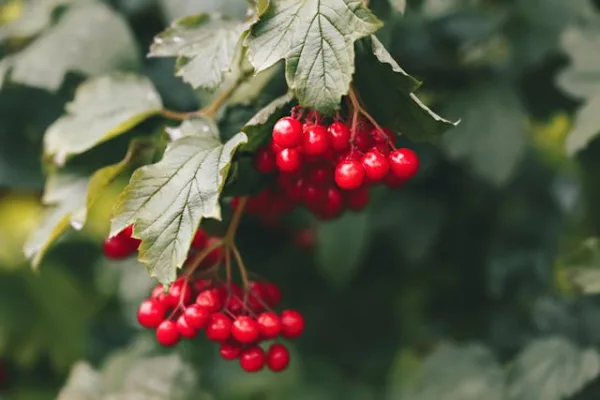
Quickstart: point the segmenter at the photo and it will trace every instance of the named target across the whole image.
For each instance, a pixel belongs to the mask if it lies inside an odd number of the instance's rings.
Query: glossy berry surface
[[[256,320],[261,336],[266,339],[271,339],[276,338],[279,334],[281,329],[280,324],[279,317],[273,312],[264,312],[258,316]]]
[[[329,146],[328,143],[328,134],[327,130],[324,126],[320,125],[309,125],[305,125],[304,132],[303,149],[306,155],[313,156],[321,155],[327,152]]]
[[[177,344],[181,338],[176,325],[173,321],[165,320],[157,327],[156,332],[156,337],[158,342],[162,345],[166,347],[171,347]]]
[[[403,148],[392,151],[389,155],[389,160],[390,168],[394,175],[400,179],[408,180],[415,176],[419,167],[419,161],[415,152],[407,148]]]
[[[158,327],[163,320],[166,313],[166,309],[158,300],[154,299],[143,300],[138,309],[137,315],[137,319],[141,326],[148,328],[153,328]]]
[[[281,331],[281,335],[286,338],[291,339],[297,338],[301,335],[304,330],[304,320],[301,314],[294,310],[284,310],[280,315]]]
[[[282,149],[297,147],[302,143],[303,131],[302,123],[296,119],[291,117],[283,117],[276,122],[272,131],[272,138],[274,144]]]
[[[287,173],[294,173],[300,170],[302,159],[299,150],[295,148],[289,148],[279,151],[276,155],[276,164],[280,171]]]
[[[333,122],[328,128],[327,133],[328,131],[329,142],[332,148],[337,151],[342,151],[349,148],[350,135],[351,136],[349,127],[345,123],[341,122]]]
[[[231,333],[231,327],[232,323],[229,317],[222,313],[215,313],[211,315],[211,316],[205,329],[206,335],[209,340],[217,342],[221,342],[226,340],[230,337]]]
[[[382,179],[386,176],[389,171],[390,167],[388,160],[386,156],[380,152],[375,150],[371,150],[364,155],[362,159],[362,165],[365,172],[366,177],[372,181],[378,181]]]
[[[269,148],[262,148],[255,154],[254,161],[254,165],[257,170],[258,171],[263,174],[269,174],[275,172],[277,168],[274,152]]]
[[[340,161],[335,170],[335,183],[341,188],[347,190],[357,189],[363,184],[365,173],[361,163],[356,160],[349,159]]]
[[[234,339],[241,343],[247,344],[252,343],[258,339],[260,333],[257,324],[253,318],[243,315],[239,315],[233,322],[231,329],[231,333]]]
[[[279,372],[285,370],[288,366],[290,362],[290,355],[288,349],[284,345],[277,343],[273,343],[269,348],[266,355],[266,362],[269,369],[274,372]]]
[[[192,304],[185,309],[183,315],[186,320],[187,324],[194,329],[198,330],[204,327],[208,320],[210,313],[206,308],[204,308],[197,304]]]
[[[265,365],[266,360],[266,356],[264,351],[260,346],[255,346],[240,352],[239,359],[240,365],[245,371],[250,372],[257,372],[263,369]]]
[[[184,315],[182,315],[184,314],[180,315],[176,322],[177,331],[181,336],[189,339],[193,338],[197,335],[198,331],[198,330],[190,326],[186,319]]]
[[[232,360],[236,359],[240,355],[241,351],[242,350],[240,346],[232,344],[226,342],[222,342],[220,345],[219,349],[219,353],[221,357],[225,360]]]

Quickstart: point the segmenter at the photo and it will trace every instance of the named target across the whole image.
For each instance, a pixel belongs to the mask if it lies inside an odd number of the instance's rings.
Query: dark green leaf
[[[271,134],[273,126],[278,119],[282,117],[287,106],[291,103],[294,98],[293,93],[289,92],[288,93],[274,100],[262,109],[249,120],[241,129],[248,137],[248,141],[243,147],[244,150],[249,151],[254,151],[264,144],[267,139]]]
[[[372,36],[357,42],[356,72],[354,82],[364,105],[374,118],[381,124],[403,134],[414,140],[424,140],[435,141],[439,135],[449,128],[458,124],[447,120],[436,114],[421,102],[413,92],[418,87],[419,82],[412,78],[399,66],[376,38]]]
[[[181,77],[195,88],[204,88],[213,89],[223,81],[225,73],[231,70],[242,33],[249,27],[249,23],[217,15],[200,14],[176,20],[167,30],[156,36],[150,50],[149,57],[177,57],[176,75]]]
[[[446,113],[463,118],[462,124],[443,138],[443,147],[450,158],[466,163],[476,174],[496,185],[503,185],[510,179],[522,157],[526,146],[525,127],[525,114],[518,96],[510,85],[502,85],[498,84],[475,89],[469,92],[462,93],[451,99]]]
[[[573,128],[568,137],[566,143],[567,153],[573,154],[585,148],[588,144],[600,131],[600,119],[598,111],[600,104],[600,55],[597,50],[600,37],[600,30],[596,24],[585,27],[573,27],[564,32],[562,39],[563,50],[570,56],[571,65],[558,76],[558,83],[563,90],[570,94],[586,101],[580,109],[574,119]]]
[[[354,70],[354,51],[353,42],[374,32],[383,25],[360,1],[346,0],[279,0],[272,1],[267,11],[252,28],[246,40],[250,60],[258,72],[271,66],[284,57],[286,61],[286,77],[289,87],[293,90],[302,106],[316,109],[321,112],[331,114],[338,108],[342,96],[348,93]]]
[[[391,393],[390,399],[399,398],[403,400],[482,400],[505,400],[504,372],[489,349],[477,344],[471,344],[466,346],[442,345],[434,352],[425,358],[421,366],[416,370],[408,381]]]
[[[162,107],[162,102],[153,85],[147,78],[135,75],[119,73],[90,79],[78,88],[73,102],[67,105],[67,114],[59,119],[48,128],[44,138],[45,156],[52,159],[55,164],[62,166],[70,156],[82,153],[97,145],[125,132],[146,118],[161,111]]]
[[[138,68],[140,61],[137,46],[126,22],[117,14],[101,2],[83,2],[70,8],[57,24],[47,31],[19,53],[13,56],[7,61],[12,67],[11,80],[26,85],[55,91],[60,87],[66,72],[75,72],[87,75],[99,75],[117,69],[127,69]],[[97,32],[104,32],[100,36]]]
[[[338,285],[345,284],[353,278],[362,264],[366,252],[368,248],[370,233],[370,220],[367,213],[348,213],[336,220],[319,224],[317,231],[317,258],[319,268],[323,276],[333,284]]]
[[[529,344],[521,353],[514,362],[510,370],[508,396],[509,400],[561,400],[569,397],[577,393],[600,374],[600,355],[593,348],[580,349],[565,339],[558,337],[538,339]]]
[[[181,130],[189,133],[172,143],[167,149],[161,161],[155,164],[143,167],[135,171],[129,184],[121,195],[111,227],[111,233],[115,234],[134,222],[134,236],[143,240],[139,250],[139,260],[146,264],[151,275],[164,284],[169,284],[175,280],[177,271],[184,263],[194,234],[203,218],[221,219],[219,197],[225,183],[233,155],[237,148],[248,140],[244,133],[240,133],[224,144],[220,143],[217,131],[201,136],[193,135],[197,130],[195,119],[182,122]]]

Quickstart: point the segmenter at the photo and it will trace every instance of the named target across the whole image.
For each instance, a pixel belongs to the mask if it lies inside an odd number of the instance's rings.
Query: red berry
[[[141,240],[132,237],[133,233],[133,224],[130,224],[119,233],[116,236],[124,242],[130,248],[132,252],[136,250],[139,246],[141,242]]]
[[[294,148],[287,148],[282,150],[276,154],[276,163],[279,170],[285,173],[294,173],[300,170],[302,163],[301,155],[298,149]]]
[[[251,309],[256,313],[261,312],[264,308],[263,304],[265,303],[266,294],[265,293],[263,284],[259,282],[254,281],[250,283],[248,299],[248,304]]]
[[[231,334],[238,342],[246,344],[255,342],[259,336],[259,330],[256,321],[252,318],[248,316],[240,315],[235,320],[232,325],[231,330]]]
[[[366,152],[362,159],[362,165],[364,169],[366,177],[367,177],[372,181],[378,181],[384,178],[387,174],[390,168],[389,163],[385,155],[375,150]]]
[[[275,313],[271,312],[264,312],[258,316],[256,320],[261,336],[266,339],[272,339],[278,336],[280,332],[280,322],[279,318]]]
[[[302,141],[303,131],[301,122],[294,118],[290,117],[283,117],[276,122],[272,131],[272,140],[275,145],[283,149],[296,147],[300,145]]]
[[[126,258],[132,255],[135,251],[135,249],[132,249],[129,243],[121,238],[116,236],[107,239],[104,241],[103,250],[105,256],[110,259],[118,260]]]
[[[319,217],[326,220],[335,218],[339,216],[343,213],[345,206],[344,202],[344,198],[342,194],[338,189],[334,187],[330,187],[327,192],[326,198],[322,205],[321,209],[319,211]]]
[[[342,122],[334,122],[329,126],[328,131],[329,142],[332,148],[337,151],[341,151],[347,149],[349,145],[350,135],[350,130],[347,125]]]
[[[226,360],[232,360],[236,359],[239,355],[241,351],[241,347],[237,345],[225,342],[221,342],[219,352],[222,358]]]
[[[322,154],[326,153],[329,147],[328,140],[328,135],[327,130],[324,126],[320,125],[314,125],[310,124],[304,126],[304,131],[303,148],[305,153],[310,156],[322,155]]]
[[[245,371],[250,372],[257,372],[263,369],[266,361],[266,356],[264,350],[258,346],[254,346],[241,352],[240,356],[239,354],[240,365]]]
[[[192,296],[192,287],[189,283],[182,279],[177,279],[169,288],[168,294],[165,300],[168,306],[174,308],[180,304],[187,305],[193,301]]]
[[[417,173],[419,165],[418,157],[415,152],[407,148],[401,148],[391,152],[388,157],[391,171],[399,178],[406,180],[411,179]]]
[[[335,180],[337,185],[341,188],[347,190],[357,189],[363,184],[365,173],[361,163],[357,160],[348,159],[341,161],[337,166],[335,172]]]
[[[193,286],[193,287],[196,292],[200,292],[209,288],[210,288],[211,284],[211,280],[205,279],[201,280],[198,280],[194,281]]]
[[[263,174],[269,174],[276,171],[275,156],[273,152],[270,148],[266,147],[257,151],[254,157],[254,165],[257,171]]]
[[[183,337],[190,339],[195,337],[197,335],[198,331],[198,330],[190,326],[185,317],[184,314],[183,314],[178,317],[176,324],[177,330],[179,334]]]
[[[313,230],[309,228],[304,228],[306,229],[301,229],[292,233],[292,239],[295,244],[302,249],[310,249],[314,247],[316,241],[315,234]]]
[[[360,151],[365,152],[369,150],[374,144],[374,142],[370,135],[369,131],[359,129],[358,131],[357,129],[356,135],[354,139],[354,143],[355,145]]]
[[[284,310],[280,315],[281,331],[281,335],[286,338],[291,339],[296,338],[301,335],[304,329],[304,320],[301,314],[294,310]]]
[[[192,241],[191,246],[193,248],[199,251],[204,249],[206,245],[208,240],[208,236],[202,229],[198,229],[195,234]]]
[[[263,283],[263,288],[265,295],[265,300],[268,305],[273,308],[277,307],[281,303],[282,295],[281,291],[277,285],[273,283]]]
[[[382,127],[382,131],[380,131],[376,128],[372,128],[371,135],[377,143],[378,142],[385,143],[389,149],[390,145],[395,145],[396,138],[394,132],[390,129],[386,127]]]
[[[300,202],[303,200],[304,190],[304,180],[302,179],[297,179],[291,186],[285,189],[285,191],[287,198],[291,201],[296,202]]]
[[[168,295],[164,292],[164,288],[162,284],[158,284],[153,290],[150,297],[153,299],[155,299],[165,307],[168,308],[168,301],[167,299]]]
[[[230,318],[224,314],[219,312],[220,313],[215,313],[210,316],[208,323],[205,329],[207,338],[212,341],[219,342],[225,341],[230,337],[231,333],[231,327],[232,323]]]
[[[140,325],[146,328],[156,328],[164,319],[166,312],[166,308],[158,300],[154,299],[148,299],[143,301],[142,301],[138,309],[137,316],[138,321]]]
[[[244,309],[244,304],[240,297],[239,297],[235,295],[232,295],[226,299],[226,307],[229,312],[235,315],[242,313]]]
[[[222,306],[222,302],[218,292],[216,289],[210,289],[202,292],[197,295],[196,300],[196,304],[210,313],[216,312],[220,310]]]
[[[290,360],[290,355],[288,350],[283,344],[275,343],[270,346],[266,355],[266,359],[267,365],[270,370],[274,372],[279,372],[284,370],[288,367]]]
[[[319,185],[328,185],[334,181],[334,170],[331,164],[316,164],[311,166],[307,174],[308,181],[314,184]]]
[[[311,183],[306,183],[303,188],[304,193],[303,196],[304,203],[309,210],[316,210],[320,209],[322,203],[326,200],[327,192],[325,187],[316,185]]]
[[[204,327],[211,313],[206,309],[197,304],[193,304],[185,308],[183,315],[188,325],[192,328],[198,330]]]
[[[175,345],[179,342],[180,336],[176,325],[173,321],[169,320],[165,320],[157,327],[156,332],[156,337],[158,342],[162,345],[166,347],[171,347]]]
[[[213,266],[221,260],[222,253],[222,249],[221,247],[217,247],[207,255],[203,262],[209,266]],[[218,241],[221,239],[214,237],[212,237],[207,239],[206,247],[209,247],[213,245]]]
[[[368,205],[369,201],[369,192],[365,187],[346,192],[346,204],[349,209],[353,211],[361,211]]]

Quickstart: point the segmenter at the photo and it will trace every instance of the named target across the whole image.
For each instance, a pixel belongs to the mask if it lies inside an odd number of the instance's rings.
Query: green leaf
[[[294,97],[292,92],[289,92],[275,99],[256,114],[241,128],[242,132],[246,133],[249,141],[243,146],[243,150],[248,151],[254,151],[264,144],[267,139],[271,134],[273,126],[278,119],[282,117],[288,105],[293,101]]]
[[[383,25],[360,1],[348,0],[274,0],[258,22],[254,24],[245,42],[248,47],[248,56],[257,71],[262,71],[285,57],[286,63],[286,80],[302,106],[313,108],[325,114],[331,114],[338,108],[342,96],[348,93],[354,70],[354,42],[376,31]]]
[[[389,0],[390,5],[397,11],[402,14],[404,14],[406,10],[407,2],[406,0]]]
[[[408,136],[411,140],[422,141],[436,141],[441,134],[451,127],[458,125],[458,122],[452,122],[441,117],[435,113],[419,100],[413,92],[420,84],[400,67],[374,35],[357,42],[356,72],[354,82],[363,103],[369,113],[381,124]]]
[[[509,379],[508,400],[559,400],[571,397],[582,389],[600,374],[600,356],[597,351],[591,348],[585,349],[580,349],[562,337],[553,337],[534,340],[520,354],[514,362],[509,373]]]
[[[52,159],[55,164],[62,166],[70,156],[82,153],[128,130],[150,116],[159,113],[162,108],[161,99],[152,84],[147,78],[130,74],[117,73],[110,75],[93,78],[81,85],[77,90],[74,101],[66,105],[67,115],[60,118],[49,127],[44,138],[45,156]]]
[[[414,373],[409,375],[410,379],[401,386],[392,388],[389,398],[394,399],[399,398],[403,400],[482,400],[505,400],[504,372],[489,349],[477,344],[470,344],[464,346],[442,345],[424,359],[423,363]]]
[[[162,8],[166,23],[191,15],[201,13],[217,13],[242,19],[246,14],[248,8],[246,3],[238,0],[204,0],[200,1],[180,0],[160,0],[159,3]],[[266,0],[258,0],[259,5],[264,4]]]
[[[572,64],[557,77],[558,84],[565,92],[586,101],[578,111],[574,119],[572,130],[567,138],[566,145],[567,152],[572,155],[586,147],[600,132],[600,119],[598,111],[600,104],[600,57],[597,50],[600,37],[600,30],[596,24],[583,27],[579,26],[570,28],[564,32],[561,40],[563,49],[569,56]]]
[[[18,18],[4,25],[0,26],[0,43],[10,38],[27,38],[36,35],[49,25],[52,21],[52,14],[57,7],[70,3],[74,0],[30,0],[21,4],[22,9]]]
[[[368,213],[347,213],[333,221],[320,223],[317,230],[317,260],[319,269],[322,275],[334,285],[343,285],[353,278],[362,264],[369,244],[370,230]]]
[[[90,76],[103,74],[116,69],[128,69],[138,68],[140,59],[134,38],[125,20],[110,8],[101,2],[86,2],[71,6],[60,21],[19,53],[11,57],[10,62],[12,67],[11,80],[22,84],[54,91],[59,88],[67,72],[75,72]]]
[[[203,218],[211,218],[220,219],[221,213],[219,202],[219,195],[224,186],[234,152],[239,146],[247,141],[245,133],[240,133],[224,144],[220,143],[217,131],[202,136],[192,135],[198,128],[193,120],[183,121],[181,127],[182,131],[190,133],[175,141],[169,146],[160,162],[136,170],[120,198],[111,227],[112,234],[116,234],[128,225],[134,223],[134,236],[142,240],[139,252],[139,260],[147,265],[150,275],[165,284],[169,284],[175,280],[177,271],[186,259],[194,233]]]
[[[479,176],[496,185],[504,185],[511,177],[523,156],[526,145],[525,129],[526,115],[518,96],[509,84],[497,84],[476,88],[468,92],[459,94],[450,100],[446,111],[449,115],[460,116],[464,118],[463,123],[442,139],[443,148],[450,158],[465,163]]]
[[[249,27],[249,23],[217,15],[200,14],[176,20],[167,30],[156,36],[150,50],[149,57],[177,57],[176,74],[195,88],[204,88],[213,89],[222,83],[225,73],[231,70],[242,33]]]

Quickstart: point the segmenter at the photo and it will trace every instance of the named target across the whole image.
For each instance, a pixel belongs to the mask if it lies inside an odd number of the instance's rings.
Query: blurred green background
[[[170,350],[157,349],[150,334],[137,328],[135,310],[153,284],[138,261],[109,262],[100,253],[116,195],[128,179],[117,182],[95,206],[83,231],[65,235],[34,274],[22,253],[22,245],[44,212],[38,200],[43,186],[41,150],[43,132],[60,114],[84,75],[69,72],[56,90],[41,89],[26,81],[3,84],[0,101],[0,398],[15,400],[55,399],[61,388],[60,400],[201,399],[238,400],[283,399],[538,400],[600,398],[600,256],[597,236],[600,232],[600,100],[600,3],[586,0],[411,0],[403,17],[385,0],[372,0],[369,5],[387,25],[377,34],[406,71],[425,81],[421,94],[442,116],[462,119],[460,126],[448,132],[439,145],[406,143],[418,151],[423,165],[417,178],[400,191],[376,190],[368,210],[325,225],[299,215],[290,224],[315,233],[315,248],[299,248],[292,238],[247,219],[239,231],[239,244],[250,269],[282,286],[285,306],[303,311],[308,324],[304,335],[292,344],[293,362],[288,372],[249,374],[217,357],[215,346],[199,339]],[[202,11],[216,11],[243,17],[247,5],[245,0],[111,0],[106,2],[110,17],[126,22],[133,39],[130,44],[143,72],[154,81],[169,109],[196,110],[209,95],[195,92],[173,75],[173,60],[143,58],[153,37],[175,18]],[[53,32],[72,0],[9,0],[0,2],[0,83],[9,59],[18,60],[22,69],[45,75],[87,58],[86,51],[101,53],[121,40],[82,17],[80,29],[107,38],[92,49],[73,47],[72,60],[53,59],[51,51],[30,50],[43,39],[55,46],[72,44]],[[232,133],[259,108],[285,87],[282,79],[275,78],[267,85],[258,82],[244,94],[252,100],[229,108],[221,125],[224,133]],[[97,157],[104,163],[112,162],[106,154],[123,155],[129,136],[102,145]],[[135,129],[152,132],[162,127],[162,121],[152,120]]]

